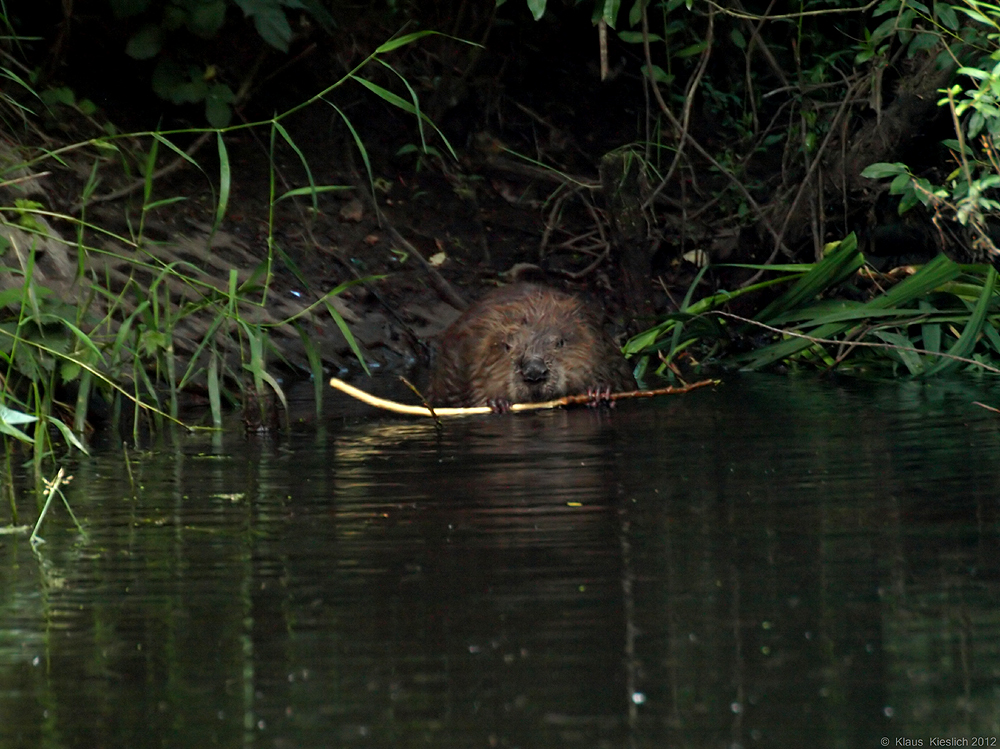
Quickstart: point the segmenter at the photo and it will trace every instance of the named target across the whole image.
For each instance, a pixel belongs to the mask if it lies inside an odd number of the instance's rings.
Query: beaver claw
[[[588,400],[587,407],[598,407],[602,405],[606,405],[613,408],[615,404],[611,397],[612,393],[612,389],[610,385],[598,385],[600,386],[588,387],[587,392]]]
[[[492,398],[487,400],[486,404],[489,406],[492,412],[498,414],[509,413],[511,410],[511,401],[505,398]]]

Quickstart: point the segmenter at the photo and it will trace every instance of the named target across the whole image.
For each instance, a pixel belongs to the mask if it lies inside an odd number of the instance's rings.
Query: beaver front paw
[[[506,398],[489,398],[486,403],[489,406],[493,413],[501,414],[510,412],[512,404],[511,401]]]
[[[611,397],[612,393],[612,389],[610,385],[600,385],[587,388],[588,401],[586,406],[591,407],[598,407],[602,405],[606,405],[613,408],[615,404]]]

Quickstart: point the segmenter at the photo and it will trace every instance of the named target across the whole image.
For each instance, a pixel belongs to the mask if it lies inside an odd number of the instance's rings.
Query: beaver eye
[[[558,338],[555,343],[555,347],[557,348],[561,348],[565,346],[566,344],[566,339],[564,338]]]

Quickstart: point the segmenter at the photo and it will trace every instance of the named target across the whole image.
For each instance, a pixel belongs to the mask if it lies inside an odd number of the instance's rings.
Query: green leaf
[[[997,279],[997,271],[992,265],[987,267],[987,274],[981,295],[958,341],[949,349],[948,353],[953,356],[967,358],[972,352],[986,321],[989,309]],[[926,376],[944,373],[956,368],[962,363],[953,359],[947,359],[943,358],[926,370]]]
[[[292,149],[298,156],[305,172],[310,186],[313,190],[313,206],[318,209],[318,204],[315,195],[315,181],[307,159],[301,150],[284,127],[277,120],[273,120],[272,126]]]
[[[146,11],[150,5],[151,0],[109,0],[111,5],[112,11],[116,18],[122,19],[138,15]]]
[[[890,184],[890,193],[895,195],[904,194],[908,189],[912,191],[911,178],[908,173],[903,173],[896,176]]]
[[[382,87],[364,78],[351,75],[352,78],[389,103],[411,114],[416,114],[417,111],[413,104]]]
[[[183,67],[173,60],[165,56],[160,56],[153,71],[151,82],[154,92],[161,98],[175,104],[196,103],[204,100],[208,87],[203,78],[202,72],[194,65]]]
[[[213,231],[218,229],[225,215],[227,208],[231,190],[231,168],[227,149],[221,133],[217,133],[217,149],[219,157],[220,167],[220,193],[214,222]]]
[[[414,41],[429,35],[436,34],[437,32],[427,30],[415,32],[388,41],[379,46],[376,50],[376,54],[383,54],[394,50],[400,47],[411,43]]]
[[[1000,354],[1000,334],[999,334],[991,321],[988,321],[983,327],[983,332],[993,349],[998,354]]]
[[[602,18],[609,28],[614,29],[617,21],[617,18],[620,5],[620,0],[605,0],[602,14]]]
[[[184,151],[167,138],[160,133],[154,132],[150,134],[155,140],[171,150],[179,157],[185,160],[197,168],[200,168],[196,160],[189,154]]]
[[[914,207],[920,202],[921,195],[914,190],[903,191],[897,210],[899,216],[901,216]]]
[[[891,288],[887,292],[867,303],[865,309],[880,310],[897,308],[914,301],[954,279],[962,272],[960,267],[942,254],[937,256],[918,271]],[[747,369],[758,369],[797,354],[815,345],[811,340],[799,338],[791,338],[765,347],[737,359],[746,362]],[[851,322],[837,322],[818,326],[809,333],[813,337],[826,339],[842,334],[854,326]]]
[[[652,70],[652,78],[655,82],[668,85],[674,80],[674,76],[669,74],[657,65],[653,65]],[[641,69],[644,74],[649,75],[648,69],[646,65],[643,65]]]
[[[941,40],[940,34],[932,32],[923,32],[916,35],[907,48],[907,57],[911,58],[922,51],[932,49],[938,46]]]
[[[209,88],[205,98],[206,118],[212,127],[221,129],[228,127],[232,118],[232,109],[230,104],[235,101],[235,95],[228,85],[216,83]]]
[[[871,36],[871,45],[876,46],[883,41],[894,34],[896,30],[896,17],[891,17],[878,26]]]
[[[698,55],[702,53],[707,47],[707,42],[703,41],[688,46],[674,54],[674,57],[682,59]]]
[[[220,389],[219,360],[218,352],[213,348],[210,354],[209,366],[207,375],[208,381],[208,390],[210,409],[214,428],[219,429],[222,427],[222,419]]]
[[[939,352],[941,349],[941,339],[942,327],[940,323],[923,323],[921,327],[922,348],[932,352]],[[925,301],[919,302],[919,308],[922,313],[931,313],[936,311],[932,305]]]
[[[912,376],[924,372],[924,366],[920,356],[917,352],[907,350],[915,347],[912,341],[901,334],[889,331],[880,330],[874,332],[875,336],[897,348],[889,349],[891,353],[898,357],[907,368]]]
[[[972,9],[959,6],[954,6],[955,11],[963,13],[973,20],[987,26],[991,26],[993,25],[987,17]]]
[[[935,6],[935,15],[940,22],[947,28],[953,31],[957,31],[959,27],[959,22],[955,10],[952,6],[939,2]]]
[[[12,425],[20,425],[33,423],[38,420],[36,416],[12,409],[0,404],[0,423]]]
[[[215,2],[197,2],[188,6],[188,13],[186,21],[186,26],[191,33],[203,39],[209,39],[215,36],[224,23],[227,5],[224,0],[215,0]]]
[[[126,45],[126,54],[134,59],[150,59],[156,56],[162,50],[163,36],[163,30],[159,25],[147,24],[129,39]]]
[[[257,31],[263,40],[273,47],[287,53],[292,31],[284,11],[277,0],[234,0],[247,17],[252,17]],[[292,6],[293,2],[284,2],[283,5]]]
[[[295,188],[284,193],[277,198],[275,202],[288,198],[308,195],[309,196],[316,194],[328,192],[349,190],[354,189],[352,185],[317,185],[314,187],[307,187]]]
[[[30,444],[34,444],[34,439],[25,433],[12,426],[0,419],[0,434],[5,434],[25,443]]]
[[[967,128],[969,137],[972,138],[976,137],[982,129],[985,121],[983,114],[979,111],[975,111],[970,118],[969,123]]]
[[[51,418],[48,422],[53,425],[59,430],[66,442],[72,445],[84,453],[89,455],[89,452],[76,436],[68,425],[58,419]]]
[[[641,20],[641,16],[643,5],[646,0],[635,0],[629,12],[629,25],[635,27]]]
[[[973,149],[966,144],[960,142],[956,139],[946,139],[942,141],[942,145],[952,150],[959,151],[964,151],[965,155],[970,156],[974,153]]]
[[[287,53],[292,36],[292,30],[285,14],[280,8],[269,8],[254,14],[253,18],[256,29],[265,42],[279,50]]]
[[[894,163],[879,162],[870,165],[861,172],[861,176],[870,179],[883,179],[891,176],[894,177],[901,174],[908,174],[908,169],[906,165],[898,162]]]
[[[75,102],[75,96],[71,88],[65,87],[59,87],[57,88],[50,88],[41,92],[40,97],[43,103],[47,106],[51,106],[55,104],[62,104],[68,106],[73,106]]]
[[[834,251],[828,254],[807,273],[796,281],[790,289],[772,302],[754,318],[759,321],[767,322],[781,313],[816,298],[820,293],[852,274],[864,264],[864,259],[858,251],[856,236],[851,232]]]
[[[963,76],[967,76],[979,80],[984,80],[989,78],[990,76],[988,72],[979,68],[962,66],[956,71],[956,75]]]
[[[546,7],[546,0],[527,0],[527,5],[535,21],[539,21],[544,14]]]
[[[900,0],[884,0],[876,9],[872,14],[875,17],[891,12],[896,12],[900,6]]]
[[[635,31],[620,31],[617,35],[621,41],[631,44],[639,44],[643,43],[643,36],[641,32]],[[662,37],[657,34],[651,33],[647,36],[651,42],[656,41],[662,41]]]

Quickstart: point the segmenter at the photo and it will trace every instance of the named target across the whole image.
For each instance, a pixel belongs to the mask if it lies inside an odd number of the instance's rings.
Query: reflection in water
[[[83,538],[58,514],[35,557],[23,537],[0,535],[0,746],[546,747],[873,746],[882,739],[1000,735],[997,492],[1000,443],[994,417],[969,405],[988,396],[952,385],[841,386],[758,376],[680,398],[625,404],[611,411],[578,410],[447,422],[443,429],[411,420],[338,425],[272,442],[227,434],[221,445],[188,437],[138,460],[136,500],[118,452],[80,463],[66,495],[88,528]]]

